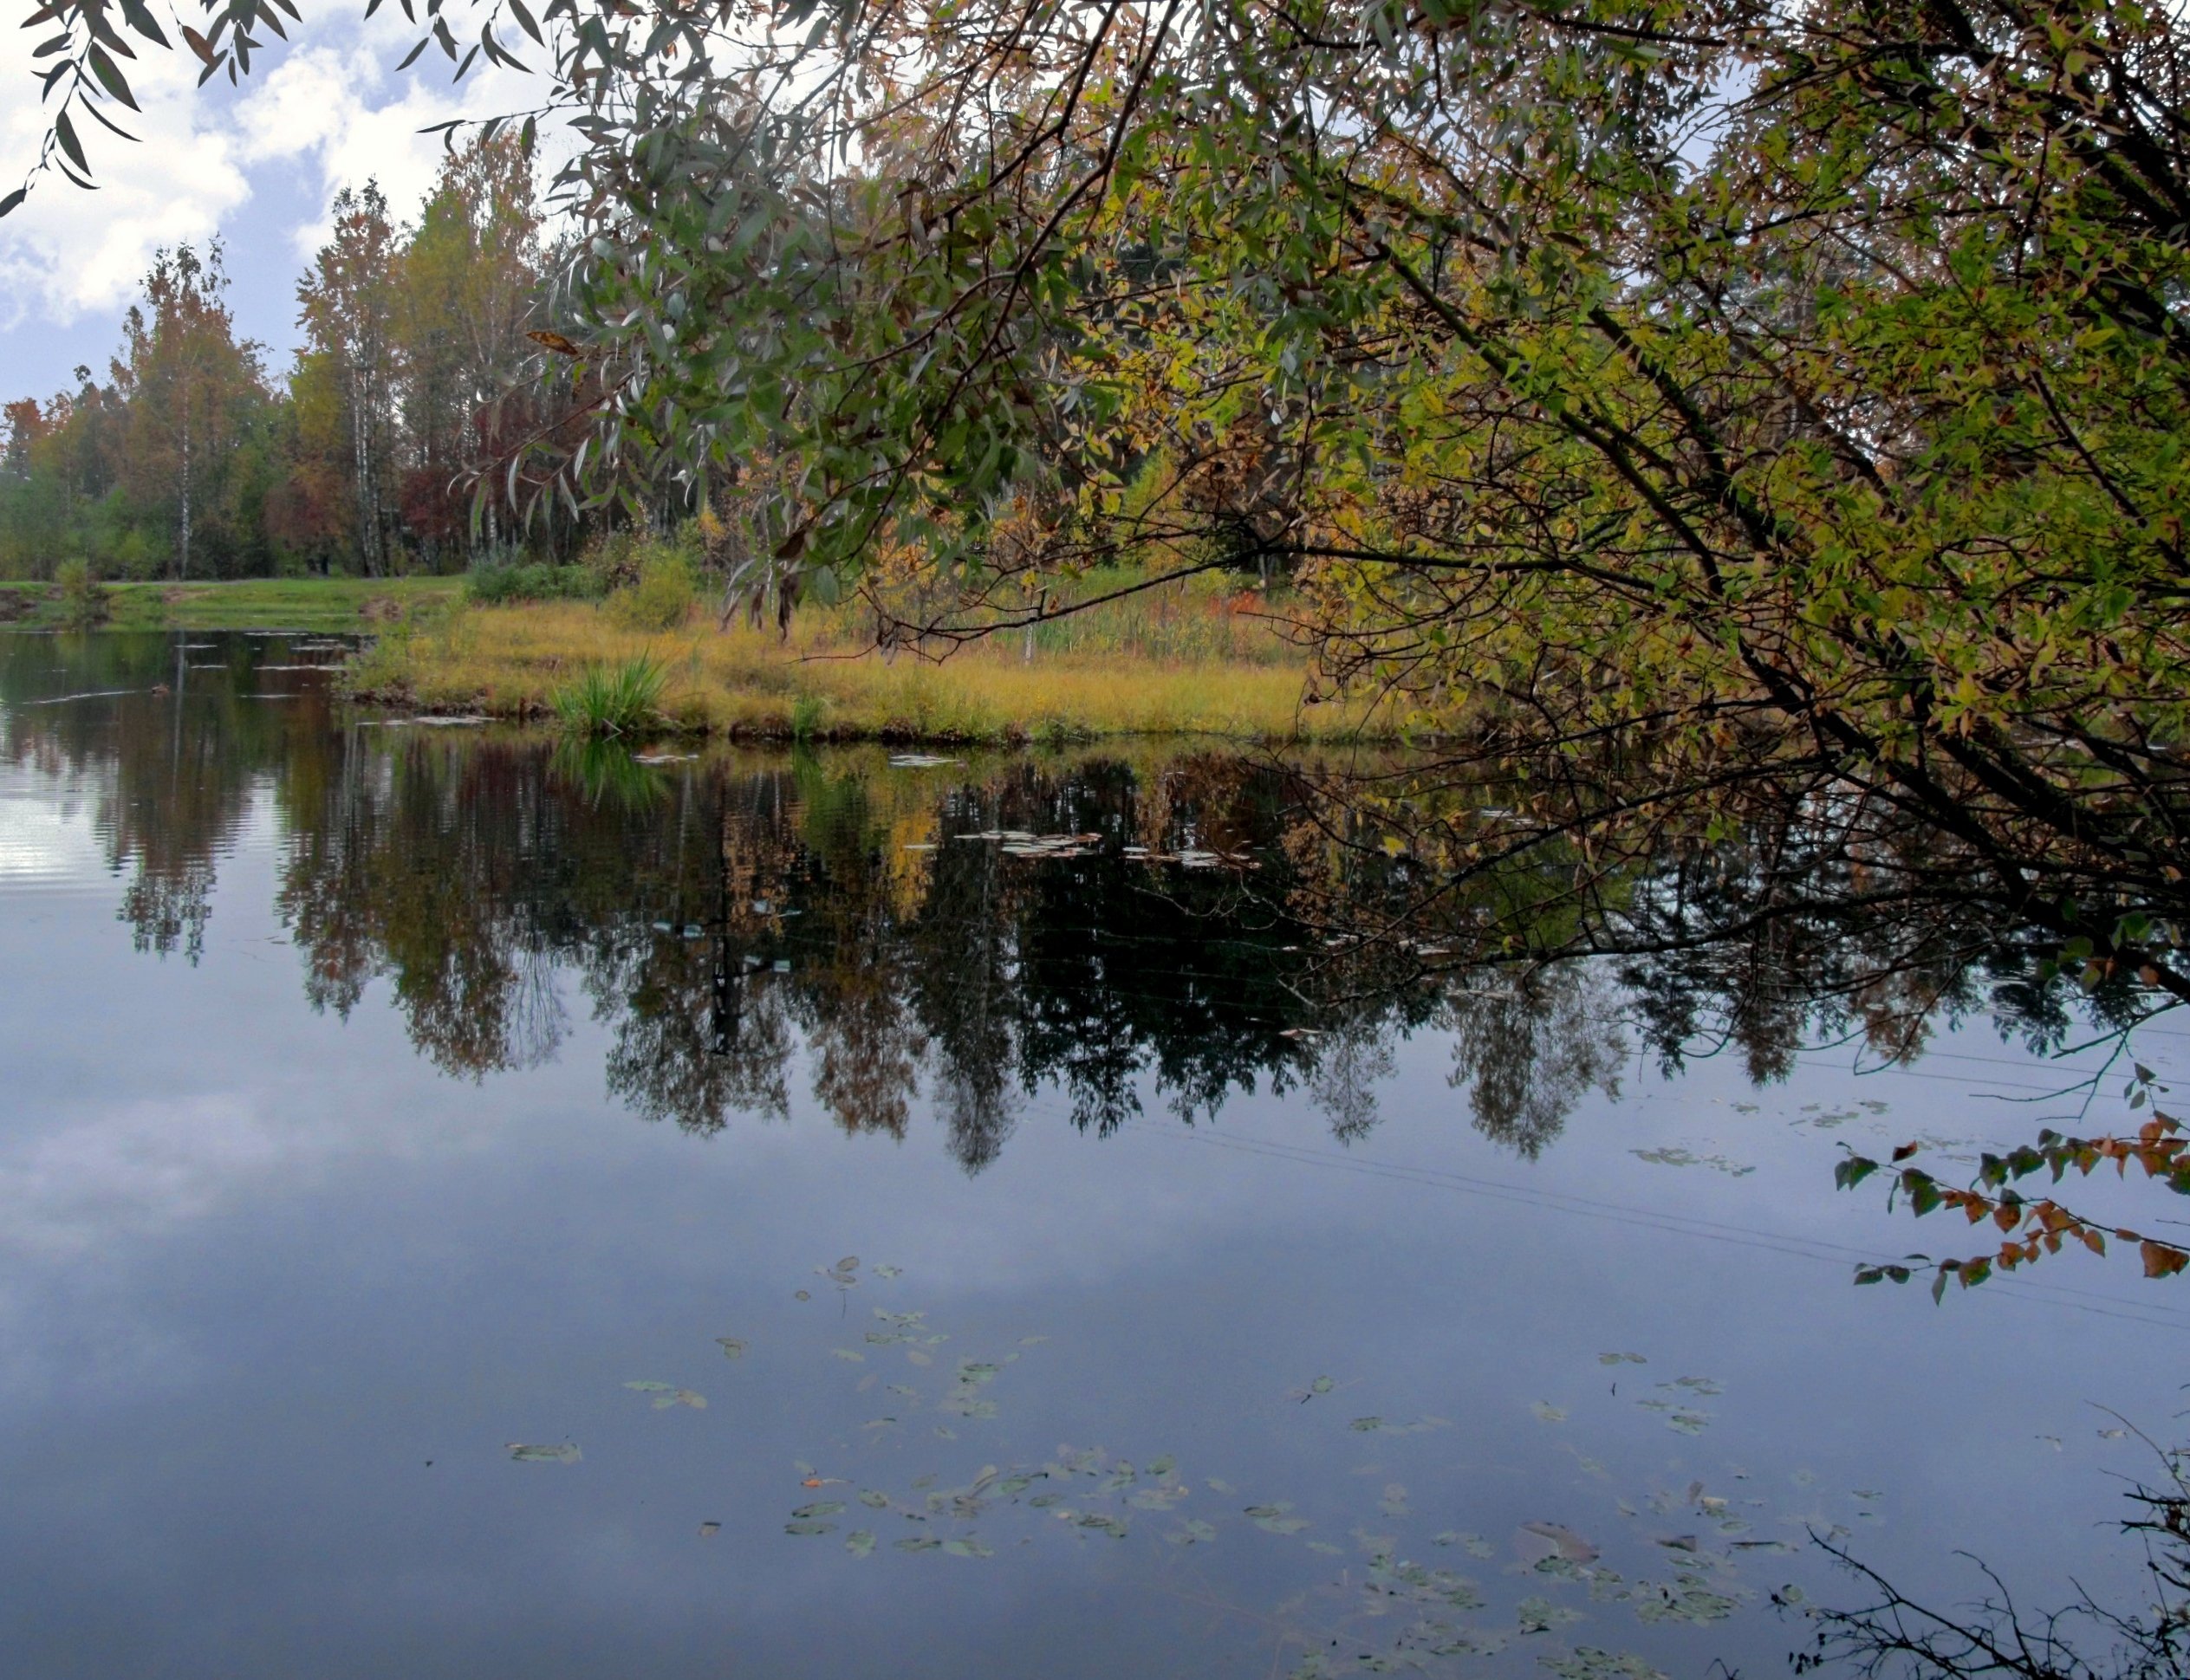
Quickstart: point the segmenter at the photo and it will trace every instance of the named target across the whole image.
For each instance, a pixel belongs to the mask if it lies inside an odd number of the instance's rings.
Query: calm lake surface
[[[1762,1087],[1732,1052],[1667,1072],[1639,1048],[1617,974],[1576,968],[1519,1007],[1498,974],[1367,1002],[1323,983],[1322,940],[1271,908],[1287,792],[1282,769],[1137,749],[894,765],[881,749],[632,762],[502,730],[416,725],[333,702],[320,638],[0,636],[0,1651],[23,1677],[1101,1676],[1777,1674],[1810,1637],[1800,1606],[1855,1595],[1807,1536],[1829,1534],[1919,1597],[1973,1599],[1972,1550],[2031,1600],[2143,1599],[2121,1492],[2151,1459],[2122,1422],[2175,1439],[2190,1294],[2118,1261],[2065,1257],[1966,1293],[1853,1286],[1855,1261],[1984,1242],[1832,1187],[1841,1154],[1922,1138],[1953,1160],[2027,1140],[2037,1126],[2119,1124],[2120,1064],[2087,1111],[2073,1086],[2115,1047],[2044,1061],[1978,1017],[1939,1023],[1920,1058],[1886,1067],[1860,1042],[1810,1043]],[[2182,1028],[2162,1021],[2132,1047],[2164,1081],[2190,1069]]]

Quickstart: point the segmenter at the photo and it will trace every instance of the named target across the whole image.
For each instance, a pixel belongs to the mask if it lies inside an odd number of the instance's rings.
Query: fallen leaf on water
[[[800,1520],[812,1520],[841,1514],[846,1508],[842,1501],[822,1501],[798,1508],[791,1513],[793,1518]]]
[[[734,1360],[742,1358],[748,1350],[748,1342],[739,1339],[725,1337],[716,1339],[727,1358]]]
[[[542,1445],[512,1443],[505,1443],[513,1461],[522,1463],[551,1462],[569,1464],[579,1462],[582,1456],[576,1443],[567,1442],[552,1445]]]
[[[1600,1364],[1609,1366],[1625,1363],[1641,1365],[1647,1362],[1645,1357],[1637,1352],[1602,1352],[1597,1356]]]
[[[701,1522],[699,1528],[699,1533],[701,1538],[712,1538],[720,1533],[721,1525],[718,1521],[709,1521]]]
[[[1539,1420],[1550,1423],[1565,1422],[1569,1415],[1565,1411],[1546,1401],[1539,1400],[1532,1403],[1531,1410]]]
[[[692,1390],[679,1388],[668,1393],[657,1395],[653,1403],[653,1408],[659,1410],[680,1405],[697,1410],[706,1409],[707,1403],[704,1396]]]
[[[623,1385],[627,1389],[647,1392],[671,1392],[673,1385],[666,1383],[642,1380],[626,1382]]]
[[[817,1521],[794,1521],[785,1524],[785,1534],[799,1536],[816,1536],[834,1532],[838,1526],[832,1522]]]

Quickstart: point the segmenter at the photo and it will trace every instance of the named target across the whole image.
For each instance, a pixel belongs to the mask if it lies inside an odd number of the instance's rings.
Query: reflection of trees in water
[[[1524,1156],[1540,1152],[1588,1093],[1615,1089],[1622,1016],[1663,1061],[1731,1046],[1758,1080],[1782,1077],[1819,1035],[1859,1033],[1881,1054],[1915,1054],[1937,1022],[1985,1011],[2043,1045],[2081,1019],[2128,1020],[2141,1005],[2134,976],[2099,973],[2090,998],[1976,897],[1933,836],[1808,788],[1758,788],[1688,827],[1655,815],[1638,830],[1561,821],[1556,798],[1532,784],[1413,769],[1379,781],[1211,755],[1154,762],[1012,759],[962,772],[894,774],[875,754],[728,756],[664,770],[613,756],[436,732],[334,729],[317,703],[250,704],[247,650],[232,682],[199,672],[185,704],[143,692],[103,706],[10,709],[4,749],[94,799],[116,861],[135,868],[122,910],[143,950],[198,951],[218,860],[268,780],[287,835],[278,905],[304,957],[309,1002],[346,1015],[377,979],[437,1067],[474,1078],[551,1059],[569,1031],[560,976],[572,970],[609,1035],[608,1087],[636,1112],[707,1133],[734,1114],[788,1115],[795,1056],[805,1055],[813,1098],[846,1129],[903,1135],[924,1090],[958,1160],[975,1171],[996,1158],[1030,1093],[1057,1092],[1079,1126],[1101,1132],[1136,1116],[1151,1093],[1190,1119],[1244,1092],[1302,1090],[1343,1141],[1367,1136],[1403,1038],[1420,1029],[1450,1037],[1452,1080],[1484,1132]],[[0,693],[148,685],[172,672],[172,640],[118,638],[59,678],[0,645]],[[1034,860],[961,835],[1018,831],[1095,836],[1079,853]],[[1264,869],[1191,868],[1126,854],[1255,851]]]
[[[327,706],[320,695],[270,705],[242,698],[260,662],[283,662],[279,643],[224,639],[231,672],[193,671],[190,662],[210,660],[208,652],[185,650],[181,635],[103,632],[87,636],[0,635],[0,697],[7,701],[0,759],[32,769],[88,800],[110,868],[128,877],[119,911],[138,950],[197,961],[202,953],[219,856],[232,846],[246,820],[254,790],[272,772],[310,774],[309,761],[327,736]]]
[[[1619,1002],[1599,969],[1563,965],[1491,976],[1448,993],[1446,1020],[1452,1039],[1452,1086],[1466,1086],[1475,1124],[1487,1137],[1531,1160],[1557,1135],[1575,1105],[1593,1088],[1616,1098],[1618,1070],[1627,1051],[1619,1028]]]

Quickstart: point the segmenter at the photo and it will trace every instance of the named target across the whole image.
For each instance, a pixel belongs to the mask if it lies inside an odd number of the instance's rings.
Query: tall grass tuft
[[[659,661],[642,654],[613,665],[588,665],[575,681],[556,688],[550,697],[551,707],[564,727],[576,733],[591,736],[621,735],[644,730],[660,723],[660,703],[667,685],[668,673]]]

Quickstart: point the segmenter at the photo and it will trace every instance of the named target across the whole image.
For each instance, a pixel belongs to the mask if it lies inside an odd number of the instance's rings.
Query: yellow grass
[[[1264,626],[1226,626],[1236,653],[1163,658],[1127,649],[1037,648],[1030,660],[1018,637],[973,644],[938,662],[903,652],[889,661],[822,614],[794,629],[790,641],[740,626],[721,632],[703,612],[676,631],[653,635],[626,628],[591,603],[556,602],[518,606],[458,607],[434,622],[393,630],[353,665],[350,684],[360,695],[438,710],[473,710],[517,718],[547,715],[552,693],[586,667],[650,657],[669,673],[661,710],[678,730],[749,737],[1005,742],[1131,735],[1209,735],[1269,741],[1335,741],[1377,735],[1367,707],[1342,703],[1303,706],[1309,660]]]

